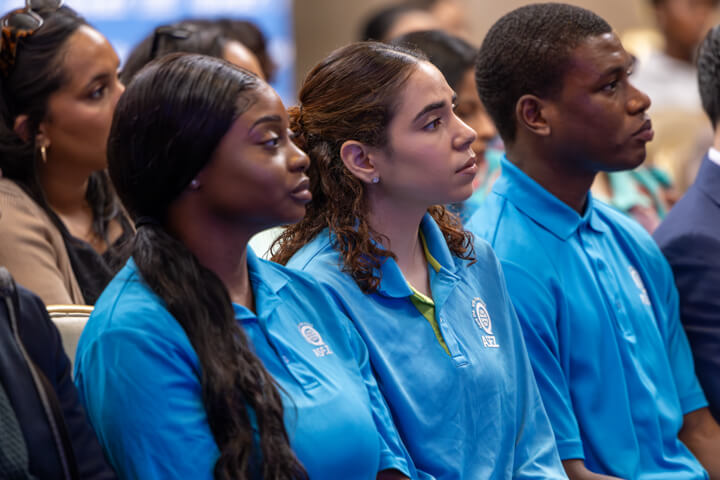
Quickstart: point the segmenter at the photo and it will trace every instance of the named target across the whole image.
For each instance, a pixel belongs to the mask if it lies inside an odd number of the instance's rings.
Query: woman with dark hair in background
[[[477,167],[472,145],[477,135],[453,113],[454,94],[439,70],[417,53],[381,43],[363,42],[338,49],[309,72],[299,94],[300,106],[292,110],[292,126],[298,145],[307,151],[312,161],[308,171],[312,196],[304,219],[288,228],[279,239],[274,260],[310,273],[324,285],[339,307],[350,317],[368,347],[373,368],[402,437],[422,478],[485,479],[535,478],[565,478],[548,420],[539,396],[516,317],[498,263],[489,245],[464,231],[459,220],[442,205],[469,197]]]
[[[411,32],[395,39],[390,43],[417,49],[424,53],[428,58],[443,74],[449,85],[456,93],[455,106],[455,114],[477,132],[477,138],[471,146],[478,158],[478,173],[473,183],[474,194],[463,202],[451,206],[464,220],[468,219],[485,198],[499,173],[499,165],[504,151],[500,148],[489,148],[492,141],[499,141],[494,124],[481,102],[475,86],[474,73],[474,64],[477,51],[474,47],[464,40],[440,30]]]
[[[214,20],[190,20],[158,26],[137,45],[133,49],[128,56],[120,76],[123,83],[127,85],[138,71],[151,61],[171,53],[195,53],[223,59],[248,70],[261,78],[266,79],[265,73],[258,57],[246,46],[230,34],[226,25]]]
[[[106,174],[106,143],[115,104],[123,89],[117,77],[118,57],[105,38],[68,7],[58,7],[58,2],[36,1],[27,3],[26,8],[8,14],[2,28],[3,40],[0,49],[0,237],[0,263],[9,269],[17,281],[38,294],[46,304],[92,304],[121,263],[117,247],[132,234],[132,228],[113,192]]]
[[[290,141],[287,115],[277,94],[264,81],[224,61],[204,56],[174,54],[155,61],[137,74],[118,104],[108,144],[110,174],[119,195],[134,218],[138,230],[132,245],[132,257],[103,293],[81,337],[76,360],[76,377],[81,396],[110,460],[123,478],[160,479],[310,478],[314,480],[331,479],[405,478],[413,472],[371,373],[363,343],[321,288],[309,277],[256,257],[246,242],[260,230],[301,219],[310,196],[306,174],[309,158]]]

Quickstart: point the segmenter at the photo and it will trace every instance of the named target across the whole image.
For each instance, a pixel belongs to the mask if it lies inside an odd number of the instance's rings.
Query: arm
[[[187,339],[179,340],[179,335],[163,337],[135,329],[112,329],[81,343],[76,361],[76,382],[90,419],[111,462],[121,478],[147,480],[173,478],[190,478],[200,480],[212,480],[214,466],[219,454],[208,424],[206,412],[202,400],[198,361]]]
[[[336,305],[339,312],[337,321],[342,325],[363,379],[373,417],[379,436],[381,447],[379,471],[377,480],[399,480],[417,476],[414,466],[395,426],[388,406],[380,391],[371,367],[368,350],[360,335],[339,304],[340,300],[328,299]]]
[[[116,478],[106,461],[101,448],[79,401],[77,390],[72,380],[70,362],[63,349],[58,330],[48,317],[45,307],[40,299],[20,287],[18,291],[20,300],[19,331],[24,345],[33,361],[48,379],[52,385],[60,404],[76,458],[80,476],[85,479],[103,480]]]
[[[29,197],[6,191],[3,184],[0,188],[0,264],[5,266],[12,273],[15,280],[41,297],[46,304],[61,304],[84,303],[72,291],[70,283],[75,281],[67,254],[60,233],[54,229],[46,215],[37,207]],[[78,287],[77,294],[80,295]]]
[[[569,479],[572,480],[621,480],[617,477],[603,475],[594,473],[588,470],[585,466],[584,460],[580,459],[569,459],[562,462]]]
[[[700,462],[708,472],[711,480],[720,480],[720,440],[720,427],[714,419],[707,408],[701,408],[684,415],[682,427],[678,435],[679,439],[684,443]]]
[[[697,377],[707,397],[711,411],[720,420],[720,378],[717,374],[720,369],[720,357],[716,353],[720,344],[720,323],[718,315],[720,311],[720,258],[717,254],[720,250],[720,240],[709,235],[687,234],[672,239],[660,245],[664,254],[671,265],[680,300],[680,317],[691,347]]]
[[[511,326],[515,363],[514,371],[509,374],[515,377],[517,404],[516,411],[517,433],[513,479],[564,479],[563,471],[555,442],[555,438],[537,386],[515,309],[509,298],[503,271],[497,262],[498,274],[497,282],[502,290],[505,301],[505,319]],[[546,299],[543,303],[546,307],[553,303]]]

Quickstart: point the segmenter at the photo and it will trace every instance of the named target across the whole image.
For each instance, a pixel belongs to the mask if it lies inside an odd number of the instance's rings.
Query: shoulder
[[[148,286],[143,280],[131,259],[118,273],[108,285],[98,300],[82,335],[78,352],[84,344],[92,343],[101,337],[121,335],[126,337],[136,335],[148,340],[153,338],[157,340],[171,338],[175,335],[184,336],[182,328],[167,309],[164,303]]]
[[[646,255],[651,256],[658,256],[660,253],[658,247],[648,231],[639,223],[630,217],[601,201],[594,201],[595,211],[603,222],[611,229],[614,236],[619,240],[623,242],[625,248],[636,246]]]
[[[320,233],[310,242],[301,248],[290,260],[287,265],[292,269],[303,271],[321,284],[333,284],[340,282],[350,281],[354,283],[352,279],[347,273],[343,272],[343,261],[339,252],[335,247],[328,231],[325,230]]]
[[[40,207],[18,184],[11,180],[4,178],[0,178],[0,222],[4,219],[10,222],[5,225],[10,226],[14,225],[18,222],[31,223],[38,223],[49,224],[50,221],[46,214]]]
[[[695,187],[691,186],[684,196],[674,205],[653,235],[654,239],[662,249],[668,244],[673,243],[679,239],[688,235],[706,236],[720,236],[720,207]]]

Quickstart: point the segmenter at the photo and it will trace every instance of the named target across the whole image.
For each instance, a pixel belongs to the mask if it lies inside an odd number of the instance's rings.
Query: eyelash
[[[93,89],[89,94],[89,98],[93,100],[98,100],[102,98],[105,94],[108,88],[108,86],[106,85],[102,85],[97,88]]]
[[[431,121],[423,127],[423,130],[430,131],[435,131],[443,123],[441,118],[439,117]],[[427,127],[432,127],[433,128],[429,128]]]

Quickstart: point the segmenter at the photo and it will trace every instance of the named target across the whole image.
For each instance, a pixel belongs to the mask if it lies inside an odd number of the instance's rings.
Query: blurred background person
[[[409,2],[404,2],[381,8],[370,15],[365,22],[360,35],[360,40],[371,40],[383,42],[387,42],[399,36],[410,32],[436,29],[441,27],[439,21],[430,13],[424,9]]]
[[[720,421],[720,348],[720,254],[720,120],[720,26],[716,26],[708,34],[699,51],[698,62],[699,90],[704,108],[715,131],[714,143],[703,159],[699,172],[694,183],[656,231],[654,237],[671,265],[680,298],[680,316],[692,349],[697,375],[709,402],[711,411],[716,419]]]
[[[123,89],[117,75],[119,60],[114,50],[105,38],[68,7],[58,7],[58,1],[30,2],[24,13],[26,23],[19,26],[9,21],[3,27],[3,39],[0,49],[0,202],[0,264],[4,264],[18,281],[35,292],[48,304],[92,304],[123,262],[120,246],[134,233],[106,175],[106,144],[115,105]]]
[[[229,29],[213,21],[203,20],[188,20],[180,22],[157,27],[131,51],[122,69],[121,79],[126,85],[130,82],[136,73],[152,60],[171,53],[179,52],[201,54],[223,59],[247,70],[264,79],[265,75],[259,59],[248,47],[228,35]]]

